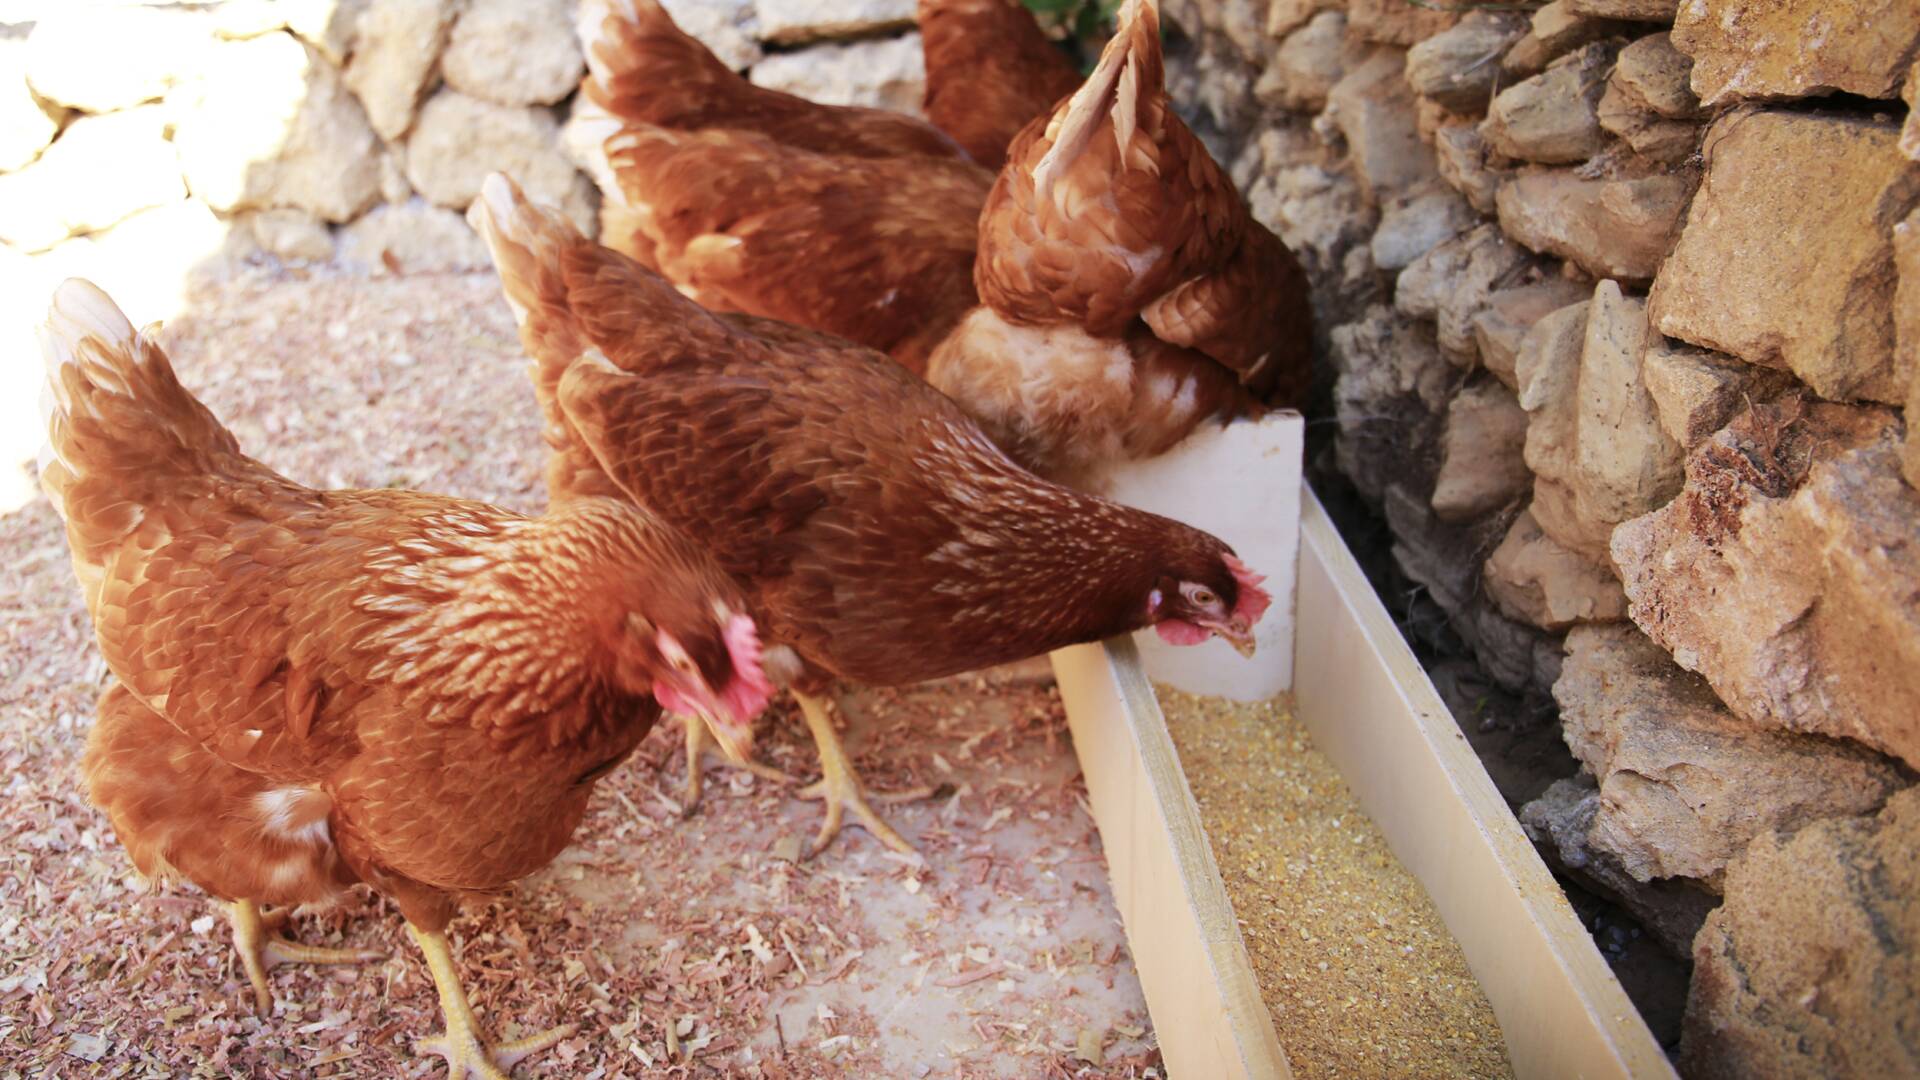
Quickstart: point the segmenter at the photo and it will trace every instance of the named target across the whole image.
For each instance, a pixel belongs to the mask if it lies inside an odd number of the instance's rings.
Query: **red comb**
[[[724,631],[724,637],[735,672],[720,696],[736,718],[742,721],[750,720],[765,708],[773,695],[775,688],[761,666],[762,648],[751,617],[744,614],[735,614],[730,618]]]
[[[1223,558],[1238,586],[1238,596],[1234,610],[1234,615],[1245,619],[1248,626],[1255,625],[1271,604],[1271,596],[1259,586],[1266,580],[1264,576],[1255,573],[1235,555],[1228,554]]]

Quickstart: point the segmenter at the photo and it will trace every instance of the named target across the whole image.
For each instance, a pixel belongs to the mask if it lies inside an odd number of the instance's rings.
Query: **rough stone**
[[[444,80],[456,90],[497,104],[523,106],[556,103],[572,93],[579,83],[585,62],[572,25],[573,0],[470,0],[453,27],[440,62]]]
[[[1317,113],[1326,103],[1328,95],[1345,71],[1363,58],[1366,51],[1352,44],[1346,36],[1346,18],[1343,12],[1330,11],[1317,14],[1303,26],[1286,37],[1254,85],[1254,96],[1264,105],[1298,112]]]
[[[1233,47],[1241,60],[1257,64],[1264,61],[1270,46],[1264,31],[1267,18],[1268,0],[1214,0],[1206,7],[1210,15],[1209,25],[1220,33]]]
[[[1275,39],[1282,39],[1310,20],[1318,13],[1327,10],[1344,10],[1343,0],[1272,0],[1269,6],[1265,29],[1268,36]]]
[[[1916,59],[1913,68],[1909,71],[1903,91],[1903,98],[1908,107],[1908,114],[1900,136],[1899,149],[1910,159],[1920,162],[1920,59]]]
[[[354,47],[359,17],[370,0],[227,0],[211,9],[214,34],[229,40],[247,39],[282,30],[289,31],[315,48],[331,63],[337,66],[344,64]]]
[[[454,0],[371,0],[359,18],[355,50],[345,70],[345,81],[362,103],[373,129],[385,140],[397,140],[411,128],[418,105],[436,72],[436,64],[459,9]]]
[[[1531,486],[1531,476],[1526,467],[1523,454],[1528,419],[1510,390],[1495,380],[1484,378],[1465,387],[1449,402],[1441,442],[1441,462],[1430,501],[1433,512],[1442,521],[1455,524],[1469,521],[1523,500]]]
[[[1835,405],[1792,396],[1742,412],[1688,455],[1686,489],[1665,508],[1621,525],[1612,536],[1612,560],[1623,576],[1633,619],[1683,667],[1704,675],[1730,710],[1756,726],[1852,738],[1920,765],[1920,568],[1920,493],[1902,482],[1899,470],[1901,423],[1891,409]]]
[[[1691,86],[1709,108],[1737,98],[1789,98],[1843,92],[1874,98],[1893,98],[1920,49],[1920,7],[1909,0],[1855,0],[1841,7],[1822,0],[1775,0],[1766,4],[1746,0],[1692,0],[1679,6],[1673,32],[1674,44],[1695,59]]]
[[[1681,878],[1640,882],[1627,872],[1616,857],[1591,845],[1589,838],[1600,803],[1600,793],[1592,777],[1584,772],[1555,782],[1542,795],[1522,808],[1519,816],[1528,837],[1565,871],[1586,887],[1620,902],[1673,956],[1690,959],[1695,936],[1717,902],[1714,895]]]
[[[1498,290],[1488,295],[1484,308],[1474,315],[1471,322],[1475,344],[1482,364],[1511,390],[1519,391],[1516,363],[1521,343],[1532,326],[1547,314],[1589,298],[1591,290],[1581,283],[1562,278],[1550,278],[1536,283]]]
[[[1903,784],[1899,770],[1887,758],[1842,741],[1789,733],[1757,731],[1724,709],[1704,680],[1677,668],[1667,654],[1630,624],[1577,627],[1567,635],[1564,671],[1554,689],[1569,748],[1598,780],[1601,798],[1589,842],[1615,855],[1636,880],[1688,876],[1715,888],[1726,865],[1756,836],[1772,830],[1792,831],[1823,818],[1871,813]]]
[[[919,34],[913,33],[895,38],[820,46],[802,51],[771,55],[753,67],[749,77],[754,84],[788,92],[823,104],[877,107],[918,116],[925,89],[924,61]]]
[[[1616,51],[1607,43],[1595,42],[1551,63],[1544,72],[1505,89],[1494,98],[1480,131],[1492,149],[1509,157],[1546,164],[1582,162],[1606,145],[1597,110]]]
[[[1620,50],[1609,84],[1635,102],[1663,117],[1676,120],[1698,120],[1706,114],[1690,85],[1692,59],[1673,45],[1670,33],[1663,32],[1640,38]]]
[[[467,224],[461,213],[415,199],[406,204],[380,206],[341,229],[341,251],[343,258],[378,275],[386,273],[403,274],[461,272],[485,269],[492,265],[486,246]]]
[[[1325,119],[1345,138],[1350,163],[1370,198],[1379,202],[1423,188],[1438,176],[1432,153],[1421,143],[1418,133],[1414,97],[1404,80],[1404,54],[1397,50],[1381,49],[1350,71],[1330,90]]]
[[[374,201],[379,192],[379,143],[361,107],[346,89],[334,68],[312,49],[283,31],[245,40],[222,43],[209,50],[209,63],[201,78],[176,89],[167,99],[176,121],[174,140],[190,190],[221,213],[278,207],[304,209],[328,221],[350,220]]]
[[[36,97],[25,80],[25,42],[19,39],[0,39],[0,172],[16,170],[34,161],[54,139],[66,114],[66,110]]]
[[[185,196],[177,154],[165,135],[167,116],[159,105],[75,119],[37,161],[21,170],[0,177],[0,240],[27,252],[44,250],[72,235],[103,230],[141,210],[176,202]]]
[[[1371,266],[1370,238],[1377,217],[1356,180],[1345,170],[1334,171],[1310,164],[1276,167],[1269,158],[1269,173],[1257,180],[1248,193],[1249,208],[1256,219],[1274,231],[1298,255],[1312,280],[1321,284],[1313,290],[1316,325],[1335,326],[1355,320],[1380,294],[1379,278]]]
[[[1406,78],[1413,90],[1453,110],[1477,114],[1485,109],[1501,71],[1498,60],[1528,30],[1528,20],[1513,12],[1472,12],[1461,19],[1455,26],[1415,44],[1407,53]]]
[[[279,259],[312,262],[328,262],[336,252],[333,237],[326,224],[307,212],[296,210],[267,210],[246,215],[253,241],[265,252]]]
[[[1373,262],[1381,270],[1395,271],[1403,268],[1436,246],[1458,235],[1474,225],[1479,220],[1463,197],[1448,188],[1437,187],[1396,202],[1385,209],[1370,245]]]
[[[406,173],[414,188],[431,203],[463,212],[476,196],[486,175],[497,170],[513,177],[533,200],[561,209],[586,232],[595,232],[596,201],[589,182],[563,154],[558,144],[558,126],[549,109],[503,107],[444,88],[425,103],[407,145]]]
[[[1681,1048],[1681,1071],[1699,1080],[1744,1080],[1751,1077],[1888,1077],[1920,1075],[1920,1043],[1913,1035],[1920,1013],[1920,838],[1920,790],[1909,790],[1891,798],[1878,816],[1816,823],[1788,837],[1770,833],[1755,840],[1727,872],[1724,904],[1708,918],[1695,943],[1695,967]]]
[[[1571,11],[1575,14],[1591,17],[1637,22],[1672,23],[1680,0],[1568,0]]]
[[[203,12],[185,8],[136,6],[116,7],[108,18],[92,5],[74,3],[52,7],[35,24],[26,43],[26,77],[35,92],[52,103],[92,113],[104,113],[159,99],[198,68],[212,39],[212,24]]]
[[[1376,503],[1383,499],[1387,485],[1407,473],[1410,455],[1429,454],[1437,439],[1456,375],[1438,352],[1426,327],[1377,305],[1359,322],[1335,327],[1330,334],[1332,358],[1336,373],[1335,406],[1339,427],[1335,448],[1341,470],[1364,496]]]
[[[1489,223],[1431,249],[1401,272],[1396,284],[1395,306],[1408,315],[1436,319],[1438,345],[1446,356],[1459,366],[1470,367],[1478,360],[1472,322],[1493,291],[1524,283],[1536,269],[1536,261]]]
[[[1584,301],[1549,313],[1538,320],[1523,338],[1516,356],[1517,398],[1530,415],[1524,458],[1535,479],[1532,513],[1542,530],[1563,546],[1596,563],[1606,565],[1611,526],[1592,517],[1580,505],[1576,496],[1579,401],[1578,384],[1590,302]]]
[[[1634,152],[1653,162],[1671,165],[1683,163],[1697,151],[1703,126],[1695,122],[1665,119],[1621,90],[1619,82],[1610,81],[1597,107],[1596,113],[1601,129],[1625,142]]]
[[[792,45],[823,39],[856,37],[889,32],[911,26],[916,18],[915,0],[756,0],[761,39],[775,44]]]
[[[667,0],[664,5],[676,23],[682,30],[708,47],[723,63],[737,71],[744,71],[760,61],[765,56],[758,39],[759,25],[754,0]]]
[[[1555,59],[1573,50],[1621,30],[1621,24],[1610,20],[1581,15],[1572,8],[1570,0],[1551,0],[1532,14],[1529,31],[1507,51],[1501,66],[1509,75],[1524,78],[1540,73]]]
[[[1468,523],[1452,524],[1439,520],[1417,488],[1419,482],[1404,469],[1387,488],[1382,507],[1394,539],[1394,561],[1408,577],[1425,587],[1490,678],[1509,693],[1546,691],[1559,676],[1561,658],[1558,639],[1502,614],[1483,591],[1479,563],[1482,554],[1495,546],[1508,527],[1507,514],[1493,514]]]
[[[1502,228],[1518,242],[1534,250],[1568,259],[1592,276],[1642,284],[1654,278],[1679,232],[1698,177],[1686,172],[1631,178],[1585,179],[1575,171],[1555,170],[1522,174],[1501,185],[1495,203]]]
[[[1680,446],[1689,450],[1725,425],[1739,409],[1752,402],[1769,401],[1791,385],[1791,376],[1707,351],[1667,341],[1654,334],[1648,341],[1642,357],[1642,376],[1664,431]]]
[[[1497,607],[1508,617],[1553,633],[1578,624],[1624,621],[1627,604],[1621,585],[1610,569],[1558,543],[1543,531],[1529,508],[1516,519],[1498,548],[1488,557],[1484,570],[1485,587]]]
[[[1498,187],[1511,171],[1497,164],[1475,124],[1459,123],[1440,126],[1435,132],[1433,142],[1439,174],[1445,182],[1463,195],[1477,212],[1487,216],[1495,213]]]
[[[1894,380],[1892,300],[1895,283],[1891,237],[1894,225],[1920,202],[1920,174],[1896,151],[1894,122],[1870,117],[1762,111],[1729,115],[1709,129],[1707,172],[1679,239],[1652,290],[1657,327],[1665,334],[1765,365],[1788,368],[1825,398],[1900,402],[1906,390]]]
[[[1642,379],[1641,360],[1648,331],[1645,300],[1623,296],[1617,283],[1605,279],[1596,286],[1589,309],[1579,377],[1578,448],[1576,458],[1576,492],[1584,508],[1593,518],[1610,523],[1622,522],[1662,506],[1678,492],[1683,482],[1683,450],[1661,428],[1655,407]]]
[[[1452,26],[1460,17],[1459,12],[1411,5],[1402,0],[1349,0],[1348,7],[1349,24],[1353,33],[1364,40],[1385,44],[1408,46],[1432,36]]]
[[[1895,256],[1898,278],[1895,295],[1895,381],[1907,388],[1906,402],[1920,404],[1920,210],[1916,210],[1897,227],[1894,234]],[[1920,415],[1910,411],[1903,470],[1910,485],[1920,489]]]

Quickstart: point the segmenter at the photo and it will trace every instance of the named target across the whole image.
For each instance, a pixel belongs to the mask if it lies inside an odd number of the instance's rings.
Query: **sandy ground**
[[[519,1076],[1021,1077],[1158,1075],[1160,1067],[1057,700],[1050,688],[970,678],[931,688],[849,693],[850,749],[876,788],[943,783],[950,793],[891,812],[932,861],[916,870],[855,828],[812,863],[790,861],[820,813],[765,781],[711,767],[705,804],[684,822],[673,800],[682,778],[677,729],[668,724],[600,788],[577,842],[555,864],[454,923],[462,972],[485,1025],[507,1035],[570,1019],[580,1034],[520,1066]],[[57,521],[42,498],[0,517],[0,1076],[439,1076],[442,1065],[410,1055],[411,1043],[439,1026],[432,986],[393,909],[375,898],[295,919],[294,935],[310,944],[375,944],[391,958],[356,970],[276,969],[277,1014],[253,1018],[222,920],[191,887],[150,888],[135,876],[102,817],[87,805],[77,765],[106,672],[92,644]],[[525,510],[538,509],[540,452],[533,405],[509,316],[489,274],[373,281],[326,277],[247,278],[197,297],[165,333],[181,378],[230,424],[247,450],[301,481],[323,486],[407,486],[477,496]],[[775,765],[808,775],[815,766],[803,727],[786,714],[770,717],[761,744]]]

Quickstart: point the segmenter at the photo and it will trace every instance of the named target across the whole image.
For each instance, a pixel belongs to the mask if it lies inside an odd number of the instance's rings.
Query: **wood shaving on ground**
[[[848,692],[849,748],[874,791],[944,782],[952,794],[885,810],[931,861],[917,869],[853,828],[814,861],[794,861],[821,814],[768,781],[710,764],[703,805],[683,821],[674,802],[684,776],[678,725],[668,722],[599,788],[576,842],[552,865],[452,924],[457,960],[482,1025],[500,1039],[570,1020],[580,1033],[516,1066],[516,1077],[1000,1077],[1158,1077],[1163,1073],[1056,694],[1047,686],[972,676],[919,688]],[[441,1025],[431,980],[394,907],[368,894],[331,911],[296,914],[290,932],[307,944],[381,947],[390,959],[351,970],[286,966],[272,971],[277,1014],[256,1020],[223,916],[193,887],[143,883],[85,796],[78,763],[107,672],[95,651],[59,524],[43,498],[0,518],[0,1077],[440,1077],[445,1067],[410,1050]],[[281,271],[202,290],[162,335],[183,381],[233,429],[245,450],[300,481],[326,487],[405,486],[481,498],[532,513],[544,504],[538,416],[510,314],[490,273],[370,279]],[[789,707],[762,721],[765,760],[802,779],[817,774],[811,742]]]
[[[1285,698],[1245,704],[1155,687],[1284,1051],[1297,1079],[1388,1076],[1477,1080],[1511,1075],[1503,1038],[1491,1007],[1422,886],[1396,859],[1329,759],[1317,751]]]

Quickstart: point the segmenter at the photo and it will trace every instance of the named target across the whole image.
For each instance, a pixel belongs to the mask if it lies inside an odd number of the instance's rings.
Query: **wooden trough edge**
[[[1343,776],[1398,858],[1423,884],[1470,964],[1499,1020],[1516,1075],[1525,1078],[1673,1078],[1675,1072],[1526,837],[1310,489],[1303,492],[1295,657],[1296,713]],[[1175,1080],[1289,1077],[1288,1068],[1157,700],[1128,639],[1056,651],[1052,659],[1128,939],[1167,1067]]]

